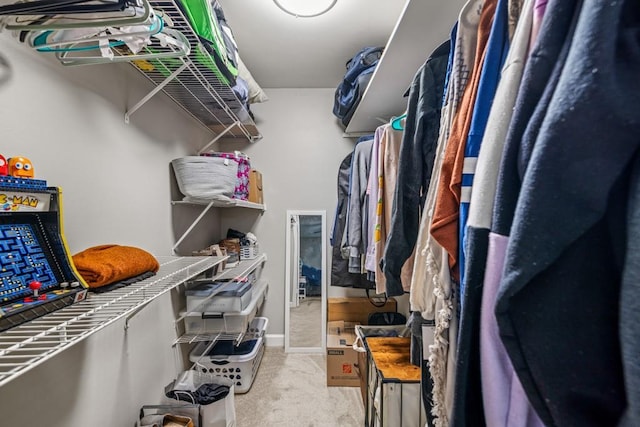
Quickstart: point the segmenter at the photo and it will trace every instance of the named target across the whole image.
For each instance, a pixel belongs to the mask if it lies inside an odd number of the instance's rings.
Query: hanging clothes
[[[447,252],[449,259],[448,263],[453,279],[458,283],[460,277],[459,266],[458,241],[459,237],[458,228],[459,208],[460,204],[462,175],[464,160],[464,150],[470,126],[487,44],[495,12],[497,0],[486,0],[484,4],[478,30],[475,59],[471,80],[467,86],[461,102],[460,109],[456,115],[447,146],[443,163],[433,219],[431,226],[431,233],[434,238]]]
[[[584,0],[568,56],[530,155],[522,150],[518,170],[522,183],[506,255],[504,274],[498,293],[495,311],[502,340],[530,401],[546,424],[592,426],[617,424],[626,409],[636,407],[637,401],[628,406],[623,366],[619,335],[620,313],[621,274],[635,271],[636,266],[623,266],[625,242],[638,236],[627,236],[626,223],[630,177],[636,173],[632,169],[640,144],[640,93],[634,89],[640,70],[640,4],[634,0],[611,2]],[[637,363],[637,356],[624,362]]]
[[[412,277],[412,290],[410,298],[413,309],[420,310],[425,319],[435,318],[434,344],[429,347],[429,370],[433,381],[432,402],[432,414],[436,417],[435,426],[448,426],[453,403],[453,387],[455,363],[457,324],[457,318],[454,314],[456,296],[453,292],[448,265],[448,256],[441,246],[430,234],[430,229],[440,177],[443,154],[447,146],[451,128],[474,63],[479,23],[483,7],[484,0],[469,0],[462,9],[458,20],[451,72],[448,80],[446,100],[442,111],[440,131],[437,148],[436,159],[421,221],[421,225],[416,246],[416,259],[414,273]]]
[[[494,196],[503,143],[510,123],[525,63],[527,59],[528,45],[532,26],[534,2],[540,0],[527,0],[523,6],[508,55],[503,68],[477,161],[476,174],[470,201],[465,248],[467,259],[464,278],[466,290],[464,308],[461,315],[456,371],[454,408],[452,422],[452,426],[475,426],[485,419],[479,357],[480,339],[480,306],[482,298],[482,290]],[[485,425],[498,426],[502,424],[494,419],[488,418]]]
[[[537,0],[534,9],[534,13],[532,27],[530,37],[529,50],[529,54],[532,51],[538,36],[542,22],[543,17],[547,8],[548,0]]]
[[[389,229],[391,225],[391,216],[394,193],[398,176],[399,156],[403,132],[393,129],[390,125],[386,124],[381,135],[378,154],[378,196],[377,213],[375,229],[375,237],[376,245],[375,249],[377,269],[375,277],[376,283],[376,292],[381,293],[386,293],[386,280],[382,269],[381,262]],[[401,281],[403,289],[409,290],[413,265],[413,259],[409,259],[404,265],[401,272]]]
[[[376,256],[376,250],[375,235],[377,216],[377,207],[379,198],[378,189],[379,178],[378,167],[378,157],[380,141],[385,128],[381,126],[376,129],[374,136],[367,186],[368,202],[368,216],[369,220],[368,225],[368,236],[367,249],[365,261],[365,266],[368,280],[375,282],[375,273],[377,269]]]
[[[500,76],[500,71],[505,60],[509,49],[507,13],[507,0],[498,0],[492,26],[491,32],[488,40],[478,85],[477,95],[474,106],[468,135],[464,149],[464,158],[461,179],[459,215],[459,241],[460,295],[461,311],[464,311],[465,292],[464,281],[464,245],[465,231],[477,158],[493,100]]]
[[[363,268],[363,259],[365,255],[366,249],[365,245],[368,240],[368,211],[369,201],[367,195],[367,188],[369,176],[369,169],[374,141],[373,135],[369,138],[361,141],[355,146],[351,170],[351,176],[349,192],[349,210],[347,226],[347,241],[349,261],[349,272],[359,274],[364,273]]]
[[[434,51],[416,74],[410,87],[406,120],[400,149],[397,181],[394,193],[390,228],[383,257],[387,296],[401,296],[405,291],[400,278],[402,266],[412,256],[417,238],[421,211],[423,208],[432,173],[439,131],[439,126],[447,67],[451,43],[448,39]]]
[[[514,415],[527,413],[526,409],[530,404],[502,341],[499,337],[498,325],[494,314],[498,290],[501,282],[505,256],[515,210],[521,187],[521,179],[518,172],[519,158],[528,159],[550,99],[554,91],[566,60],[580,8],[580,1],[555,1],[553,11],[543,23],[543,30],[526,67],[513,115],[504,145],[496,190],[491,231],[489,238],[487,262],[485,271],[480,324],[481,376],[483,380],[483,399],[487,416],[497,419],[512,406]],[[544,420],[543,415],[534,407],[539,417]],[[509,402],[508,407],[500,402]]]
[[[332,253],[331,272],[331,285],[345,287],[368,288],[369,285],[362,274],[350,274],[348,268],[348,260],[342,257],[341,244],[345,232],[347,217],[349,186],[349,181],[353,152],[347,155],[341,163],[339,168],[337,182],[337,204],[331,236]]]
[[[512,40],[515,36],[515,32],[520,18],[522,14],[526,0],[508,0],[508,28],[509,40]]]
[[[413,257],[420,218],[432,174],[440,125],[440,120],[444,94],[444,88],[451,49],[452,40],[448,40],[436,48],[414,77],[409,92],[408,106],[400,152],[398,176],[394,194],[391,225],[383,256],[387,296],[401,295],[405,291],[401,282],[401,269],[406,260]],[[412,363],[421,367],[424,405],[427,410],[428,425],[433,425],[433,416],[430,411],[431,405],[431,378],[429,374],[427,359],[423,353],[422,330],[423,324],[432,325],[433,321],[425,321],[418,312],[413,312],[410,318],[412,336],[411,347]]]
[[[435,318],[435,294],[432,286],[433,280],[427,282],[426,239],[431,236],[428,232],[428,225],[431,221],[435,191],[439,177],[442,155],[452,116],[454,84],[452,82],[457,68],[454,63],[456,52],[454,48],[456,44],[458,23],[452,29],[450,37],[450,48],[445,79],[445,85],[440,118],[439,132],[431,178],[428,187],[418,229],[414,266],[411,279],[410,298],[410,308],[412,312],[419,312],[422,318],[431,320]]]
[[[624,427],[628,427],[640,425],[640,370],[637,362],[640,346],[638,316],[640,309],[640,260],[640,241],[637,237],[640,233],[640,156],[636,155],[632,169],[629,192],[629,202],[627,212],[627,234],[634,237],[627,239],[626,255],[620,295],[620,338],[625,376],[625,389],[627,406],[618,425]]]

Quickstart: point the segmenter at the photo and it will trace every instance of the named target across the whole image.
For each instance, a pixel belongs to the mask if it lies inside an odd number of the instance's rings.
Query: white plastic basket
[[[257,258],[259,254],[259,244],[254,244],[256,245],[241,246],[240,253],[240,259],[243,260],[251,260]]]
[[[190,359],[194,364],[194,369],[205,374],[223,377],[235,383],[235,393],[241,394],[249,391],[257,373],[265,348],[264,334],[268,324],[268,318],[257,317],[251,323],[247,331],[245,338],[252,338],[253,347],[249,353],[244,355],[217,355],[215,356],[203,355],[204,352],[211,347],[211,343],[207,342],[201,342],[190,352]]]

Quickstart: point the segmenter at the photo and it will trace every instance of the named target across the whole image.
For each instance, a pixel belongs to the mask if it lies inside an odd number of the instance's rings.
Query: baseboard
[[[284,334],[265,334],[265,345],[268,347],[284,347]]]

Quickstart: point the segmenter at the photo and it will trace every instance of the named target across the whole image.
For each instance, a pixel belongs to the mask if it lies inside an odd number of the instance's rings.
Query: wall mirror
[[[323,352],[326,347],[325,341],[326,329],[327,265],[327,249],[326,216],[325,211],[303,211],[287,210],[286,248],[285,334],[285,352]]]

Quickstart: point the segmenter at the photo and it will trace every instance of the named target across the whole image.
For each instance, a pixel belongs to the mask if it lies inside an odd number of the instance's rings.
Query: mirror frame
[[[320,210],[287,210],[286,224],[285,281],[285,341],[285,353],[323,353],[326,351],[327,289],[328,276],[327,265],[327,240],[326,211]],[[290,347],[290,304],[292,281],[292,274],[294,250],[291,244],[292,234],[292,218],[301,216],[321,216],[321,243],[322,241],[321,279],[321,345],[317,347]]]

